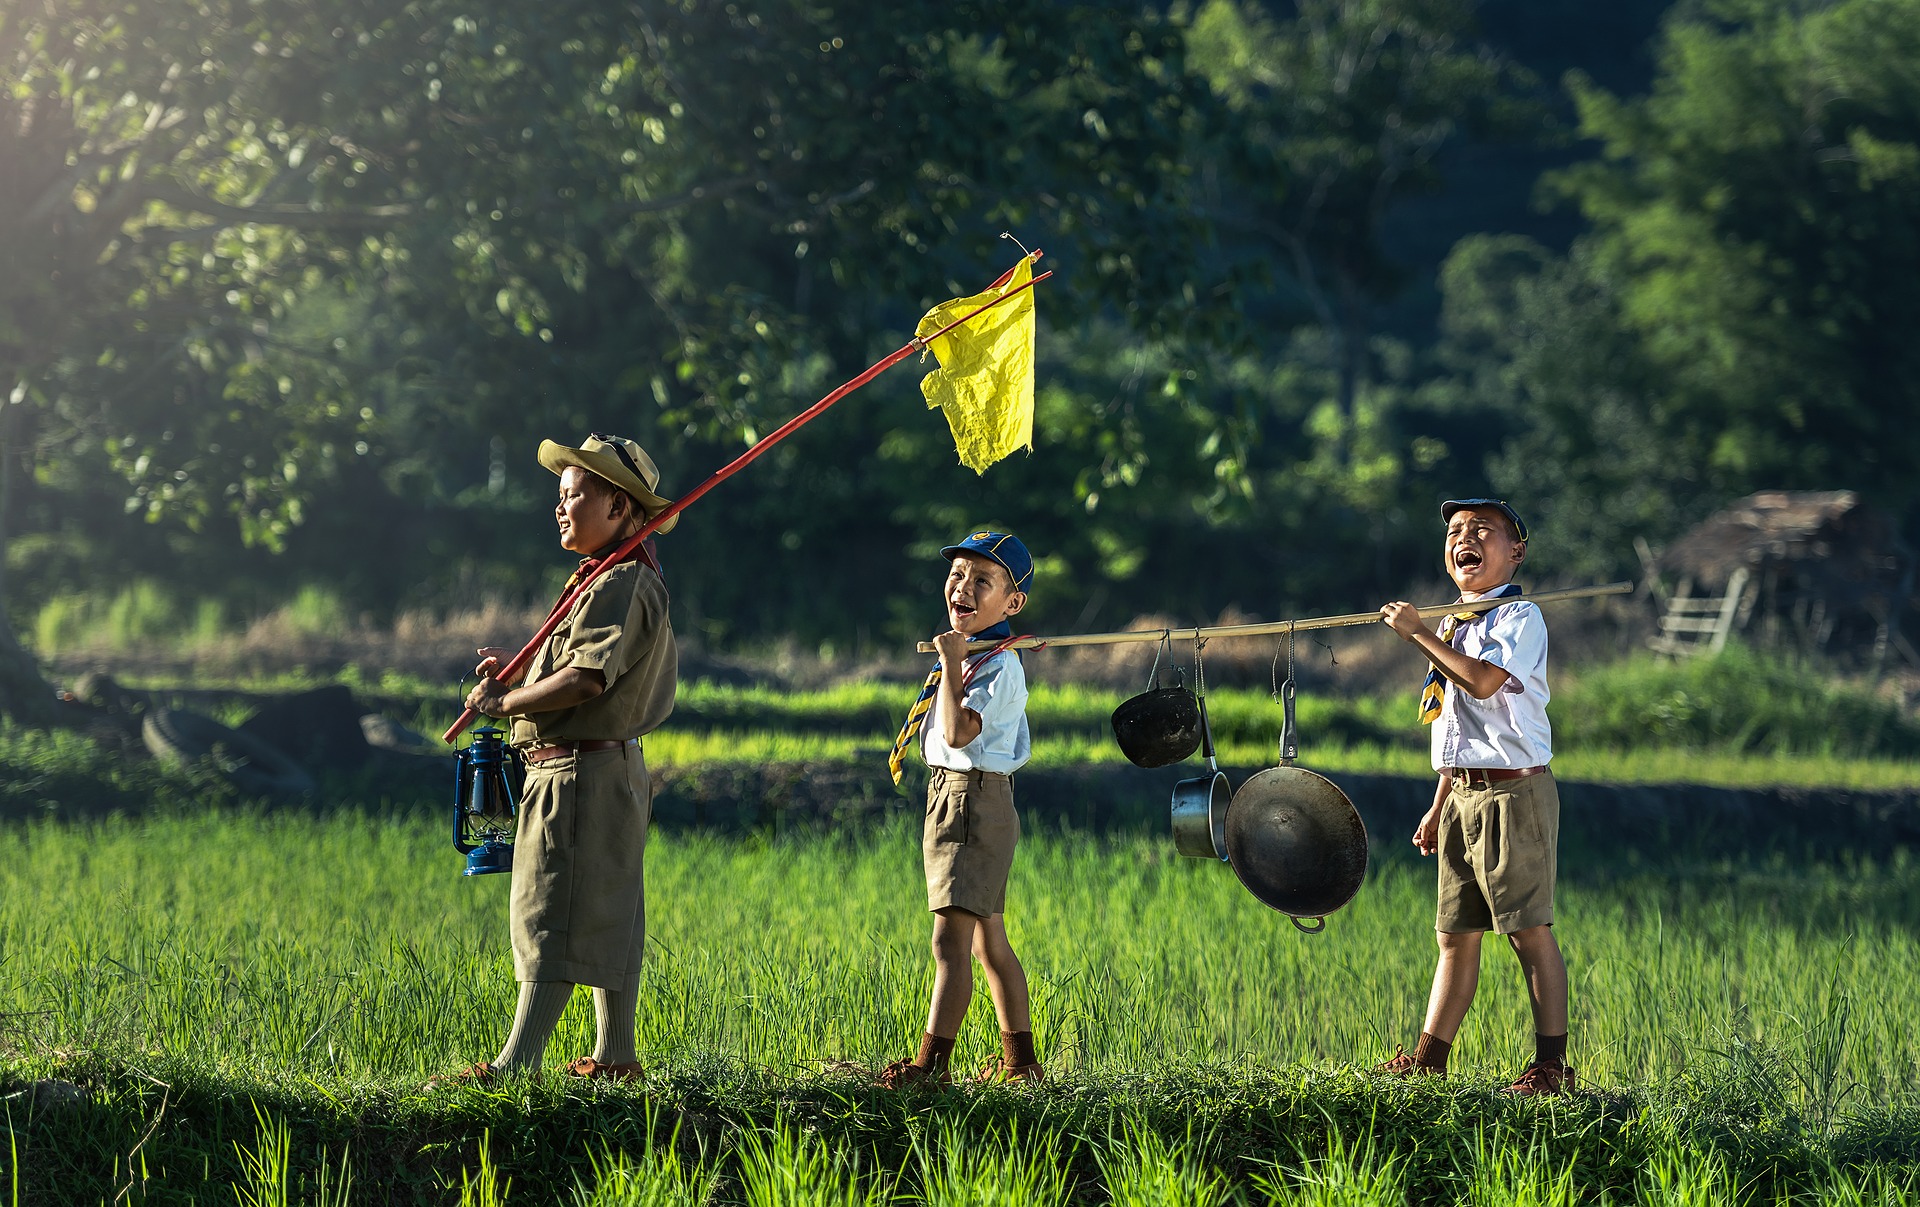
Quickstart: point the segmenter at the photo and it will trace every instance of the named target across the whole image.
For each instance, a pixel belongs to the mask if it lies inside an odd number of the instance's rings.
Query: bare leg
[[[1545,1036],[1562,1036],[1568,1032],[1568,977],[1564,960],[1550,925],[1540,925],[1508,935],[1508,939],[1521,964],[1531,1002],[1536,1033]]]
[[[1476,993],[1479,974],[1482,931],[1455,932],[1436,932],[1439,952],[1423,1030],[1448,1044],[1453,1042]]]
[[[971,951],[976,929],[983,919],[955,907],[936,911],[933,929],[932,948],[936,966],[935,977],[926,1030],[928,1034],[942,1038],[956,1037],[973,995],[973,981]]]
[[[1032,1031],[1028,983],[1024,969],[1010,945],[1005,929],[1003,915],[996,914],[984,920],[975,928],[972,948],[974,957],[981,963],[994,1004],[1000,1030],[1004,1032]]]

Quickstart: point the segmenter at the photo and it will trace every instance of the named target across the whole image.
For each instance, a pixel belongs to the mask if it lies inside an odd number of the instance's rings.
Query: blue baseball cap
[[[1448,522],[1457,511],[1475,507],[1491,507],[1500,511],[1511,520],[1519,542],[1526,542],[1529,538],[1529,531],[1527,526],[1514,508],[1504,500],[1489,498],[1470,498],[1449,500],[1442,503],[1441,511],[1443,522]]]
[[[943,558],[950,560],[958,553],[973,553],[995,562],[1007,570],[1017,591],[1025,592],[1029,589],[1034,572],[1033,560],[1028,550],[1018,538],[1008,534],[985,530],[972,533],[961,542],[943,547],[940,551]]]

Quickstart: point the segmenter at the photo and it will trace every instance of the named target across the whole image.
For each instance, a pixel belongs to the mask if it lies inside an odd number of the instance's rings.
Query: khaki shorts
[[[922,843],[929,911],[957,908],[984,918],[1004,912],[1007,883],[1020,833],[1010,774],[931,768]]]
[[[1440,811],[1438,835],[1438,901],[1435,929],[1447,933],[1486,931],[1509,934],[1552,922],[1559,815],[1558,788],[1550,771],[1471,788],[1456,780]]]
[[[650,819],[652,786],[638,745],[566,755],[529,766],[520,806],[512,872],[510,923],[516,978],[521,982],[555,981],[628,991],[637,988],[645,940],[644,855]]]

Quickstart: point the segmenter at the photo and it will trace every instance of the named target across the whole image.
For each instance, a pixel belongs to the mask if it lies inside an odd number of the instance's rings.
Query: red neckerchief
[[[565,584],[559,598],[550,610],[548,620],[561,611],[577,586],[598,570],[602,563],[601,558],[589,557],[583,559]],[[647,538],[621,559],[621,563],[638,560],[645,564],[664,580],[664,575],[659,562],[652,538]]]

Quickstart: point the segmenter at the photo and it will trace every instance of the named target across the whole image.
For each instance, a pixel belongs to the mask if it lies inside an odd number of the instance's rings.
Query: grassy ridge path
[[[838,1079],[715,1065],[654,1069],[644,1090],[513,1079],[498,1088],[432,1092],[392,1082],[323,1088],[289,1071],[242,1080],[204,1077],[186,1069],[76,1061],[67,1071],[89,1086],[85,1103],[34,1109],[31,1088],[0,1070],[0,1093],[9,1102],[24,1204],[232,1202],[275,1148],[289,1199],[260,1201],[317,1202],[322,1176],[351,1173],[354,1204],[488,1203],[472,1186],[484,1169],[512,1189],[495,1201],[548,1205],[597,1187],[601,1203],[696,1202],[694,1170],[705,1171],[708,1203],[1039,1202],[1176,1204],[1239,1201],[1382,1203],[1725,1202],[1883,1201],[1872,1189],[1912,1184],[1920,1110],[1858,1112],[1828,1131],[1732,1083],[1690,1082],[1640,1094],[1587,1093],[1565,1101],[1506,1100],[1483,1078],[1384,1084],[1354,1072],[1212,1064],[1063,1079],[1041,1087],[888,1094]],[[1057,1198],[1006,1193],[1049,1179],[1065,1194]],[[643,1179],[681,1194],[632,1197]],[[764,1182],[786,1183],[786,1195],[767,1197]]]

